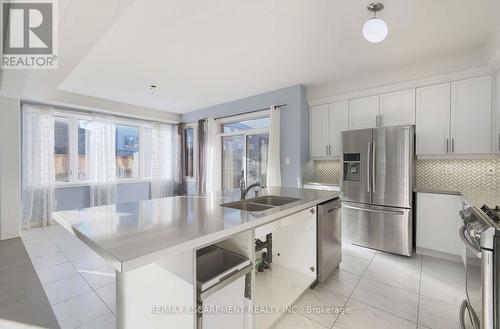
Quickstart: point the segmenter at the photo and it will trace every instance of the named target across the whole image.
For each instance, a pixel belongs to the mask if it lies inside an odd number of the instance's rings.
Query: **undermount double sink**
[[[271,195],[262,196],[250,199],[246,199],[229,203],[221,204],[221,206],[246,211],[261,211],[273,208],[273,207],[280,206],[300,200],[301,199],[287,197],[275,196]]]

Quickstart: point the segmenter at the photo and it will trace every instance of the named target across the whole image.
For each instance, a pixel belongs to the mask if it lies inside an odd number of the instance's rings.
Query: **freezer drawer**
[[[372,206],[353,203],[343,202],[342,210],[343,226],[343,239],[348,242],[359,245],[379,250],[408,256],[412,255],[413,234],[412,229],[412,216],[411,209],[390,207]]]

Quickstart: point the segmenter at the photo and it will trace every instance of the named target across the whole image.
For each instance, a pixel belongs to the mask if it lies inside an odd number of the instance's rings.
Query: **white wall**
[[[21,211],[21,149],[20,134],[21,132],[20,103],[19,99],[15,99],[0,97],[0,240],[18,237],[20,235]]]

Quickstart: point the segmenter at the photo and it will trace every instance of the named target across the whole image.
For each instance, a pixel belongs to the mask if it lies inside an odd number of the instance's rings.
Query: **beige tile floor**
[[[334,298],[334,306],[345,309],[339,314],[322,315],[302,313],[284,315],[274,327],[276,329],[295,328],[367,329],[402,329],[406,328],[421,329],[459,329],[459,306],[465,296],[465,274],[463,264],[419,255],[409,258],[376,251],[348,244],[343,247],[343,260],[338,270],[324,283],[317,286],[313,292],[308,291],[298,300],[297,305],[309,294],[313,293],[323,295],[324,306],[329,306],[328,301]]]
[[[60,226],[56,225],[51,227],[31,229],[22,232],[22,239],[58,322],[61,328],[115,328],[115,271],[101,258],[74,236]]]
[[[296,303],[300,312],[283,316],[274,328],[296,328],[377,329],[428,328],[433,329],[458,328],[458,310],[465,293],[463,264],[418,255],[408,258],[375,251],[345,243],[343,250],[343,260],[339,268],[327,281],[304,293]],[[22,238],[47,297],[61,328],[115,328],[115,275],[113,269],[102,259],[77,239],[59,226],[23,231]],[[307,312],[307,305],[321,307],[326,312]],[[345,311],[340,314],[333,310],[344,307]]]

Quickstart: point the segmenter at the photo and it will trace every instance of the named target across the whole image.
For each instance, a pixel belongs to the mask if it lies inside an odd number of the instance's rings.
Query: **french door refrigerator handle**
[[[371,182],[370,171],[370,158],[371,146],[371,142],[368,142],[367,159],[367,192],[370,193],[370,186]]]
[[[375,140],[372,145],[372,178],[372,191],[375,192],[376,190],[376,163],[375,159],[376,149],[376,145]]]

